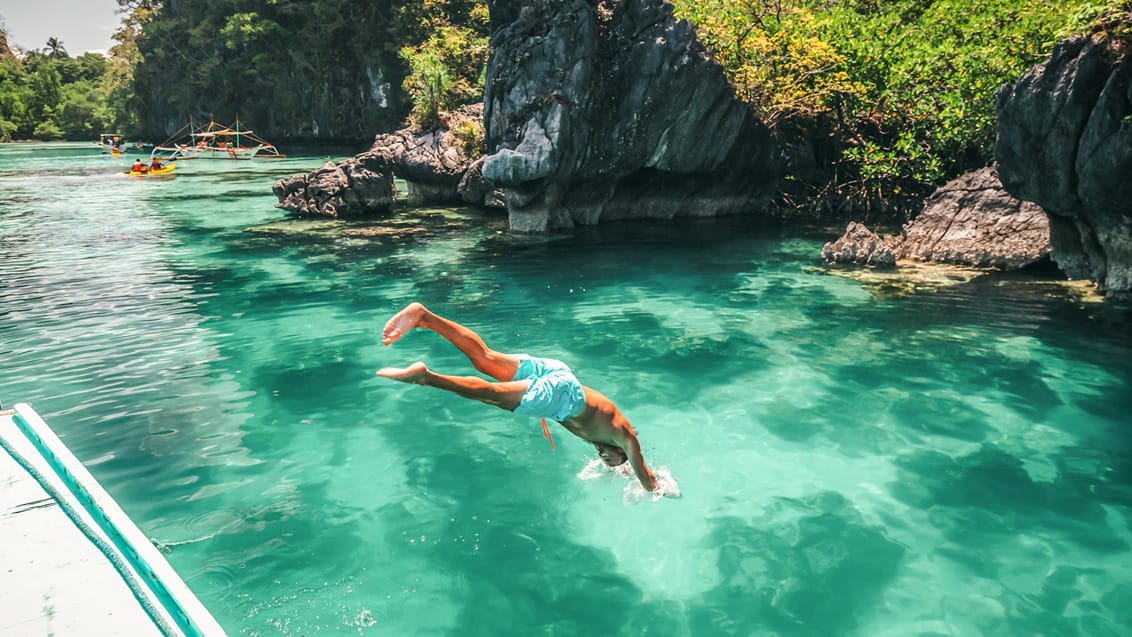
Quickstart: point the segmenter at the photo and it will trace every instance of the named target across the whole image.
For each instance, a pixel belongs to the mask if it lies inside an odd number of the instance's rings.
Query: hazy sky
[[[62,41],[64,48],[74,57],[88,51],[106,52],[112,44],[111,35],[118,27],[122,16],[116,13],[118,6],[116,0],[0,0],[0,15],[9,32],[9,44],[26,49],[42,49],[48,38],[55,37]]]

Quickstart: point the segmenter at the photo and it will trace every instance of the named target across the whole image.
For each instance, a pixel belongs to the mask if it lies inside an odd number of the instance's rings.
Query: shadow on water
[[[734,635],[766,634],[823,636],[852,634],[861,624],[861,620],[876,606],[901,564],[906,549],[886,536],[883,527],[866,523],[851,502],[835,492],[826,492],[794,500],[780,499],[749,521],[729,517],[712,520],[707,545],[720,550],[717,565],[723,583],[701,595],[690,610],[691,634]]]
[[[897,499],[931,513],[930,518],[948,541],[936,548],[938,555],[966,568],[975,576],[1007,583],[1021,565],[1001,557],[1010,554],[1016,561],[1020,537],[1034,546],[1063,541],[1100,559],[1118,559],[1130,549],[1124,536],[1109,525],[1105,502],[1129,506],[1129,483],[1114,487],[1103,470],[1097,471],[1093,465],[1100,459],[1092,451],[1081,457],[1082,448],[1064,453],[1056,459],[1057,477],[1041,483],[1032,479],[1018,458],[985,444],[978,450],[956,458],[929,451],[908,454],[896,461],[902,472],[890,488]],[[1112,609],[1129,608],[1126,601],[1132,597],[1132,585],[1119,586],[1106,593],[1105,608],[1085,602],[1092,593],[1088,580],[1099,571],[1064,555],[1066,547],[1031,552],[1034,563],[1025,564],[1028,573],[1044,573],[1037,582],[1027,581],[1021,591],[1004,584],[997,596],[1007,611],[1003,630],[1010,634],[1119,635],[1118,624],[1132,620],[1127,614],[1111,616]],[[1041,591],[1037,596],[1025,591],[1039,586]],[[1076,612],[1065,614],[1072,605]]]
[[[1020,530],[1063,524],[1068,520],[1089,522],[1088,526],[1104,517],[1103,508],[1092,498],[1081,498],[1089,489],[1088,479],[1081,475],[1061,475],[1053,482],[1034,482],[1018,458],[995,447],[984,445],[977,451],[957,457],[926,451],[914,453],[897,460],[897,464],[903,471],[902,478],[891,486],[898,499],[919,508],[944,507],[992,514],[969,527],[961,524],[944,528],[946,534],[973,547],[984,546],[995,536],[1012,535]],[[1109,532],[1078,538],[1097,548],[1120,550],[1127,547]]]

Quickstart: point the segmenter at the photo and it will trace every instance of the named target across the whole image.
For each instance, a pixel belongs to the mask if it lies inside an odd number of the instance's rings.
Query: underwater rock
[[[283,237],[294,236],[313,238],[334,238],[341,232],[341,222],[333,219],[307,219],[303,220],[289,219],[245,228],[244,232],[265,236],[279,236]]]

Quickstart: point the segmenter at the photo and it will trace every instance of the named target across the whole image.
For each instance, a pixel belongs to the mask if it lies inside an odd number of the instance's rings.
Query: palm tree
[[[46,43],[47,52],[49,57],[55,58],[68,56],[67,52],[63,45],[63,42],[54,37],[50,37]]]

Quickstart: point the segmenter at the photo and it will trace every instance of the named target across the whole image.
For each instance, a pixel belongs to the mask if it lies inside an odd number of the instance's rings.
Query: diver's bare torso
[[[624,436],[621,429],[628,426],[628,422],[612,402],[599,392],[583,385],[587,404],[580,413],[559,423],[565,428],[578,437],[591,443],[611,445],[620,447]]]
[[[657,489],[656,477],[645,463],[637,437],[628,420],[613,403],[601,393],[588,387],[583,386],[586,404],[582,411],[561,423],[567,430],[596,447],[603,462],[610,467],[616,467],[628,461],[643,486],[650,491]]]

